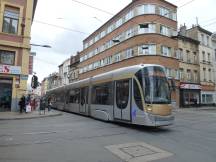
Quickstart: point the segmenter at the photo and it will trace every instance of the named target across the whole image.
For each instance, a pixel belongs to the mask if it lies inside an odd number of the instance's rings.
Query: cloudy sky
[[[38,54],[34,59],[34,70],[37,74],[40,81],[51,73],[57,71],[58,71],[58,66],[66,59],[73,55],[78,51],[82,51],[82,40],[86,38],[87,36],[98,28],[109,19],[113,16],[79,3],[76,1],[87,4],[114,14],[118,12],[128,4],[133,0],[130,0],[57,0],[38,0],[38,3],[32,28],[31,37],[31,43],[37,44],[48,45],[53,46],[50,48],[32,47],[32,51],[36,52]],[[200,25],[210,31],[215,32],[216,30],[216,14],[215,10],[216,2],[215,0],[167,0],[172,3],[173,3],[179,7],[178,12],[178,25],[185,23],[189,28],[191,25],[196,23],[196,17],[198,17],[199,23]]]

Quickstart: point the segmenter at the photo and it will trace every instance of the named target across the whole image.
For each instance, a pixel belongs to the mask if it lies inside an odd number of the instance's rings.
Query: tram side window
[[[125,109],[127,107],[129,98],[129,80],[124,80],[122,81],[117,81],[116,84],[116,103],[118,107],[118,108],[123,109]]]
[[[64,102],[64,96],[60,95],[59,95],[57,96],[56,97],[56,101],[59,102]]]
[[[137,83],[135,79],[134,78],[133,84],[134,82],[134,98],[135,102],[139,109],[143,111],[142,100],[140,91]]]
[[[113,94],[112,93],[112,84],[111,82],[109,83],[93,86],[92,91],[92,104],[107,105],[111,105],[113,104],[112,99]]]
[[[80,90],[78,89],[74,89],[76,90],[71,90],[69,93],[70,97],[69,98],[69,102],[72,103],[80,103]]]

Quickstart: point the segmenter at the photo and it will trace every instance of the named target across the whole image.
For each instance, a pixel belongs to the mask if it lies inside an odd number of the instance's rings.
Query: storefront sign
[[[182,89],[201,89],[201,85],[191,84],[181,84],[180,87]]]
[[[20,80],[28,80],[28,75],[20,75]]]
[[[16,75],[21,74],[21,67],[20,66],[16,66],[4,65],[0,65],[0,73],[7,74],[18,74]]]

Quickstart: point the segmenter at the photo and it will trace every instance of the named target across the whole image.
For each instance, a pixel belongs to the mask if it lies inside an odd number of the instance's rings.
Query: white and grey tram
[[[131,124],[151,126],[161,126],[173,124],[174,120],[174,117],[172,113],[171,98],[171,89],[163,67],[159,65],[149,64],[144,64],[140,65],[136,65],[122,68],[105,73],[64,86],[53,89],[48,91],[46,97],[51,97],[52,101],[52,107],[61,110],[77,113],[107,121],[114,121],[127,123]]]

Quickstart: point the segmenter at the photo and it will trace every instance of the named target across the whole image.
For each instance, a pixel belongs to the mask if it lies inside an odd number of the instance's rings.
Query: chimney
[[[185,24],[183,24],[185,25],[180,27],[179,35],[184,36],[186,36],[186,32],[187,28]]]

